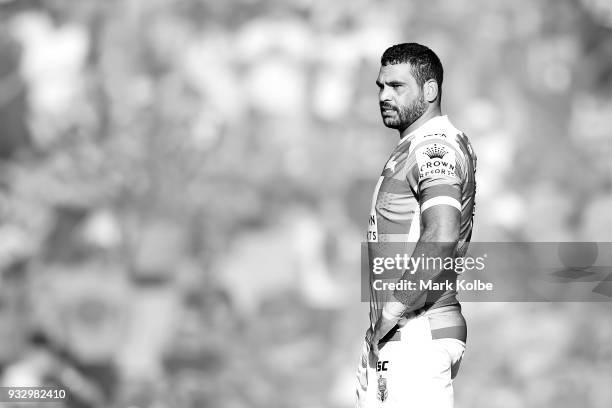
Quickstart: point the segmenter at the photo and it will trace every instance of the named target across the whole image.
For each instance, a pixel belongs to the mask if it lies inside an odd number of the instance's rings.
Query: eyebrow
[[[395,81],[390,81],[386,83],[391,86],[405,85],[405,82],[397,80],[393,80]],[[383,83],[378,80],[376,80],[376,84],[378,87],[382,87],[383,85]]]

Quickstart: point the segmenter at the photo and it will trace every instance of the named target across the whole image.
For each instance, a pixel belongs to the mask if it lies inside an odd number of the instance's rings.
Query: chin
[[[396,120],[388,119],[384,119],[383,117],[383,123],[386,127],[394,129],[399,129],[399,124]]]

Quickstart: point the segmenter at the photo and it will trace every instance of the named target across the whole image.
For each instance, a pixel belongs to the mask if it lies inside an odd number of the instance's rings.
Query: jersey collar
[[[403,137],[402,137],[398,143],[398,146],[402,144],[405,140],[411,139],[418,134],[423,134],[431,131],[438,130],[442,127],[449,123],[447,115],[439,115],[441,116],[436,116],[430,119],[419,127]]]

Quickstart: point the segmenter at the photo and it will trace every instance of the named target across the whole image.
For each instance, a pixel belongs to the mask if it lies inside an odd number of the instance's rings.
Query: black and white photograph
[[[0,0],[0,408],[610,408],[612,403],[612,0]]]

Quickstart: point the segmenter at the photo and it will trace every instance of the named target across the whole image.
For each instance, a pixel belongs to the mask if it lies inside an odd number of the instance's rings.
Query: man
[[[465,349],[467,329],[456,294],[456,272],[438,262],[402,267],[394,282],[413,282],[416,286],[396,286],[394,290],[378,290],[372,283],[380,272],[373,272],[373,260],[396,257],[398,245],[414,259],[456,259],[464,256],[471,236],[474,206],[476,157],[466,136],[452,125],[447,117],[441,115],[443,70],[440,60],[432,50],[415,42],[390,46],[382,56],[378,80],[380,109],[384,125],[399,131],[400,141],[385,165],[374,192],[368,230],[368,255],[370,263],[370,327],[367,332],[360,364],[358,368],[357,406],[361,408],[387,407],[391,408],[426,407],[444,408],[453,406],[453,382]],[[421,282],[445,283],[434,290],[431,285],[416,285]]]

